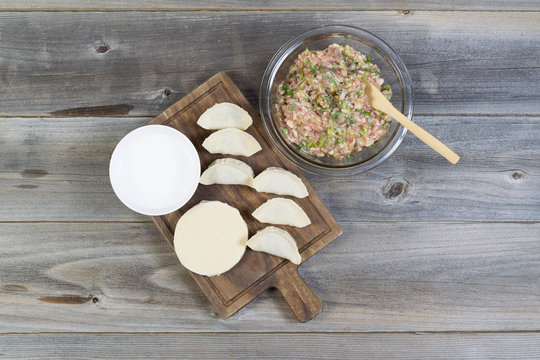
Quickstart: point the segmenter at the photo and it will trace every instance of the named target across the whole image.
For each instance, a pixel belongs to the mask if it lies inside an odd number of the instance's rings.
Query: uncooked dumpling
[[[301,258],[295,241],[287,231],[273,226],[268,226],[258,232],[248,240],[247,244],[252,250],[264,252],[290,260],[294,264],[300,264]]]
[[[204,185],[219,184],[232,184],[252,186],[254,174],[250,166],[239,160],[231,158],[216,159],[213,163],[212,162],[209,166],[203,173],[200,178],[200,183]]]
[[[273,193],[280,195],[288,195],[303,198],[309,195],[307,189],[300,178],[287,170],[277,167],[269,167],[254,178],[253,187],[259,192]]]
[[[224,102],[223,103],[219,103],[206,110],[198,119],[197,124],[203,128],[209,130],[218,130],[226,128],[235,128],[245,130],[252,124],[252,117],[243,109],[235,104]]]
[[[253,136],[241,130],[234,128],[226,128],[213,133],[207,138],[203,142],[202,146],[212,154],[220,154],[239,155],[248,157],[261,150],[261,146]]]
[[[280,198],[273,198],[264,203],[255,210],[252,215],[259,221],[263,223],[266,223],[282,225],[287,225],[299,227],[304,227],[312,223],[310,219],[301,207],[297,203],[290,199]]]
[[[183,266],[195,273],[208,276],[219,275],[229,270],[239,262],[245,252],[248,235],[248,227],[237,209],[225,203],[217,201],[203,201],[186,212],[179,220],[176,226],[174,237],[174,247],[177,255]]]

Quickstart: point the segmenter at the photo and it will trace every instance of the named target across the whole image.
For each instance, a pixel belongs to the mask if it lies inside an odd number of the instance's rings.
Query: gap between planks
[[[422,220],[346,220],[342,221],[338,220],[338,224],[349,224],[372,223],[390,224],[393,223],[420,224],[460,224],[464,225],[473,224],[509,224],[532,225],[539,224],[540,222],[536,221],[514,221],[510,220],[506,221],[493,220],[465,221],[441,220],[430,221]],[[143,224],[152,223],[152,220],[113,220],[109,221],[105,220],[37,220],[22,220],[20,221],[0,221],[0,224],[79,224]]]
[[[158,115],[154,114],[144,114],[106,115],[108,114],[75,115],[64,116],[55,114],[0,114],[0,121],[16,118],[25,119],[34,119],[38,118],[51,119],[85,118],[145,118],[152,119]],[[524,117],[535,118],[540,117],[540,113],[526,113],[506,114],[484,113],[413,113],[413,118],[416,117],[480,117],[495,118],[518,117]]]
[[[405,15],[413,15],[414,12],[466,12],[489,13],[535,13],[540,12],[540,8],[532,10],[522,9],[485,9],[441,8],[432,9],[410,8],[405,7],[397,8],[356,8],[352,7],[348,8],[337,8],[333,7],[323,8],[257,8],[216,8],[210,7],[206,8],[182,7],[162,7],[148,8],[144,7],[124,8],[104,8],[100,9],[90,8],[73,8],[69,7],[61,8],[11,8],[1,9],[0,12],[71,12],[99,13],[108,12],[137,12],[146,13],[169,12],[245,12],[310,12],[314,11],[329,12],[348,12],[352,11],[363,12],[387,12],[394,11],[401,12]]]
[[[504,330],[450,331],[367,331],[311,331],[306,332],[292,331],[226,331],[203,331],[181,332],[8,332],[4,333],[0,332],[0,336],[15,336],[26,335],[30,336],[41,335],[45,336],[50,335],[142,335],[140,336],[151,335],[165,336],[170,335],[189,335],[204,334],[227,335],[255,334],[278,335],[282,334],[299,335],[319,334],[346,335],[355,335],[353,334],[364,335],[376,334],[385,335],[462,335],[485,334],[535,334],[540,333],[540,330],[518,330]]]
[[[0,224],[39,224],[43,223],[48,224],[141,224],[152,223],[152,220],[113,220],[109,221],[105,220],[91,220],[87,221],[83,220],[35,220],[37,221],[31,220],[23,220],[19,221],[0,221]]]

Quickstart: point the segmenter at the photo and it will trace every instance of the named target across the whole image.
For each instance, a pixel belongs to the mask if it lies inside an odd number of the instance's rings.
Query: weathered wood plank
[[[175,358],[220,359],[277,359],[412,359],[531,359],[540,357],[540,333],[430,334],[335,334],[321,333],[311,334],[295,333],[279,334],[235,333],[227,334],[203,333],[201,334],[48,334],[8,335],[0,336],[1,355],[10,358],[26,359],[47,358],[65,358],[75,359],[91,357],[102,359],[152,359]]]
[[[409,133],[399,149],[381,166],[352,178],[330,179],[308,174],[309,180],[324,202],[338,220],[394,220],[512,221],[540,221],[540,117],[419,117],[415,120],[462,156],[459,163],[453,166]],[[125,208],[112,192],[108,177],[109,154],[120,139],[131,130],[148,122],[151,118],[60,118],[24,119],[11,118],[0,120],[0,221],[67,220],[149,220]]]
[[[75,118],[53,119],[44,118],[40,119],[0,119],[0,199],[0,220],[139,220],[150,221],[149,217],[139,215],[125,207],[115,195],[110,184],[108,166],[111,153],[120,139],[130,131],[149,122],[151,118],[124,119],[120,118]]]
[[[539,4],[532,0],[522,0],[509,2],[504,0],[482,0],[468,1],[464,0],[442,1],[409,1],[405,2],[394,0],[369,0],[360,2],[353,0],[338,0],[330,2],[326,0],[297,1],[277,0],[273,1],[257,0],[252,1],[238,0],[224,2],[217,0],[203,2],[190,0],[157,0],[150,3],[141,0],[87,1],[83,0],[73,1],[66,1],[42,0],[38,2],[34,2],[27,0],[4,0],[0,5],[0,10],[37,11],[73,11],[79,10],[112,11],[116,10],[147,11],[213,10],[211,11],[244,9],[248,10],[343,10],[508,10],[539,10]]]
[[[227,72],[243,91],[253,105],[257,105],[259,84],[264,70],[272,55],[289,38],[314,26],[333,23],[360,25],[385,39],[403,59],[410,71],[415,91],[416,113],[429,114],[476,113],[495,114],[540,114],[540,74],[537,60],[540,56],[540,25],[537,12],[411,12],[383,11],[379,12],[285,11],[276,13],[231,11],[227,12],[101,12],[97,13],[29,12],[0,12],[0,113],[28,115],[54,112],[86,114],[93,111],[92,107],[115,105],[114,110],[132,114],[156,115],[215,73],[221,71]]]
[[[117,332],[220,331],[342,331],[493,331],[540,330],[540,224],[490,223],[450,223],[446,224],[361,222],[343,224],[343,236],[300,267],[300,273],[325,304],[322,313],[308,324],[298,324],[288,306],[276,290],[266,293],[226,321],[220,318],[152,224],[94,224],[82,223],[0,224],[0,268],[4,270],[0,282],[0,332],[102,331]]]

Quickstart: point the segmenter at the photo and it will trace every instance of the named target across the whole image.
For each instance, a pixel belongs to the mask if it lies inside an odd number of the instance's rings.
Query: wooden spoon
[[[396,109],[377,88],[365,79],[366,86],[365,91],[369,102],[372,107],[389,115],[410,131],[425,143],[444,157],[453,164],[456,164],[460,158],[458,155],[437,139],[425,130],[416,124]]]

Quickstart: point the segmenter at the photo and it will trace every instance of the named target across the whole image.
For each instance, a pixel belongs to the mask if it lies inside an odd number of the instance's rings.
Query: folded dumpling
[[[260,222],[281,225],[287,225],[299,227],[304,227],[312,223],[305,212],[297,203],[290,199],[282,198],[274,198],[267,201],[255,210],[252,215]]]
[[[277,167],[269,167],[254,178],[253,187],[259,192],[273,193],[280,195],[286,195],[303,198],[309,195],[306,187],[300,178],[287,170]]]
[[[254,137],[246,132],[235,128],[226,128],[213,133],[205,139],[202,145],[206,150],[213,154],[222,154],[237,155],[249,157],[262,149],[260,145]]]
[[[200,183],[204,185],[219,184],[232,184],[252,186],[254,174],[250,166],[239,160],[231,158],[221,158],[223,159],[218,159],[211,163],[207,169],[203,173],[200,178]]]
[[[218,130],[226,128],[235,128],[245,130],[252,124],[252,119],[248,112],[239,106],[228,102],[221,103],[218,103],[205,111],[198,119],[197,124],[203,128],[209,130]]]
[[[300,264],[301,258],[295,241],[287,231],[273,226],[269,226],[259,231],[248,240],[247,245],[250,248],[255,251],[259,251],[290,260],[294,264]]]

